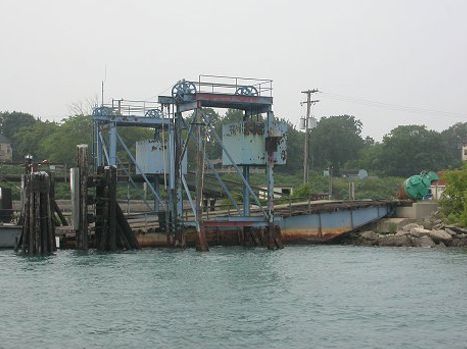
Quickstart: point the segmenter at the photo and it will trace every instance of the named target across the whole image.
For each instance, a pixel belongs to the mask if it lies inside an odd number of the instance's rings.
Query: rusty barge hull
[[[285,243],[319,243],[326,242],[378,220],[392,213],[394,209],[394,203],[382,201],[380,202],[367,202],[353,202],[331,203],[309,208],[304,206],[297,207],[288,214],[284,215],[282,219],[281,228],[282,238]]]
[[[324,243],[378,220],[393,213],[396,202],[380,201],[369,201],[337,202],[324,201],[312,203],[304,203],[292,205],[277,206],[277,224],[280,228],[282,240],[285,244],[311,244]],[[251,245],[264,240],[264,231],[259,227],[252,227],[253,237],[246,238],[244,233],[240,226],[233,227],[219,226],[214,229],[210,229],[206,231],[207,240],[210,245],[223,245],[227,246],[238,245],[245,245],[245,240],[251,240]],[[138,236],[141,247],[168,247],[169,245],[166,234],[161,233],[146,233]],[[191,227],[185,231],[187,246],[194,246],[196,239],[196,231]]]
[[[340,201],[320,201],[316,202],[276,205],[276,224],[280,227],[282,240],[286,245],[299,244],[311,244],[324,243],[392,214],[399,201],[354,201],[350,202]],[[231,226],[222,226],[218,225],[207,230],[206,234],[209,245],[237,246],[242,245],[257,245],[265,240],[264,231],[260,225],[251,227],[249,235],[244,232],[241,225]],[[141,247],[168,247],[172,246],[166,234],[162,233],[147,232],[134,226],[135,231],[139,230],[137,237]],[[16,230],[12,231],[3,225],[0,229],[0,248],[14,248],[16,240],[21,230],[21,226],[15,226]],[[60,234],[62,248],[75,248],[75,239],[72,231],[68,234]],[[186,227],[185,232],[187,246],[194,246],[196,241],[196,231],[194,227]],[[253,214],[258,212],[253,210]]]

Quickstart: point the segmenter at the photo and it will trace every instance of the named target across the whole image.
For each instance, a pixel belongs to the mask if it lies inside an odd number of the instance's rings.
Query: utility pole
[[[309,168],[308,164],[309,154],[309,140],[308,142],[309,134],[309,122],[311,115],[311,106],[320,100],[311,100],[311,95],[320,91],[317,89],[312,89],[300,92],[307,95],[307,100],[301,103],[302,105],[305,104],[307,105],[307,113],[305,119],[305,124],[304,126],[305,130],[304,153],[304,175],[303,180],[305,185],[309,181]]]

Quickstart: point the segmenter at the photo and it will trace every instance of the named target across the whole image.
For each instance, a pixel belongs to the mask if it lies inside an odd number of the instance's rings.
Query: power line
[[[331,99],[339,101],[355,103],[367,106],[381,108],[391,110],[399,111],[403,111],[411,113],[425,114],[436,114],[433,116],[442,117],[447,117],[457,119],[467,119],[467,114],[463,113],[446,111],[427,108],[425,107],[411,106],[407,106],[395,104],[387,103],[366,98],[354,97],[338,94],[326,92],[321,92],[323,96]],[[443,116],[439,115],[442,114]]]

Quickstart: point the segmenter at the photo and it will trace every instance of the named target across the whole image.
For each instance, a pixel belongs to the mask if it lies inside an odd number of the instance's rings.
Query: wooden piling
[[[23,226],[19,246],[24,254],[31,255],[46,255],[51,253],[56,250],[55,241],[55,224],[53,218],[53,211],[51,197],[51,193],[50,176],[45,172],[35,172],[24,175],[24,182],[23,195],[24,199],[23,214]]]
[[[60,208],[57,203],[55,199],[55,178],[53,174],[54,173],[49,173],[50,179],[50,198],[52,213],[51,211],[52,219],[53,221],[56,226],[68,226],[68,223]]]
[[[108,201],[108,214],[109,236],[109,248],[112,252],[117,249],[117,243],[116,245],[117,236],[116,207],[117,203],[116,190],[116,167],[112,166],[106,167],[106,179],[108,183],[107,187]]]
[[[76,157],[76,163],[79,170],[79,194],[78,205],[79,217],[77,227],[75,227],[76,233],[76,245],[77,249],[84,250],[88,250],[88,209],[87,205],[88,187],[88,156],[87,152],[88,146],[83,144],[77,146]]]
[[[103,251],[114,251],[118,249],[139,249],[140,247],[136,237],[129,224],[120,206],[117,201],[116,190],[117,185],[116,176],[116,168],[113,166],[107,166],[98,169],[96,179],[96,223],[95,227],[96,249]]]
[[[281,231],[279,227],[274,225],[275,224],[271,224],[268,226],[267,237],[267,248],[271,250],[280,249],[284,247],[282,242],[281,235]]]

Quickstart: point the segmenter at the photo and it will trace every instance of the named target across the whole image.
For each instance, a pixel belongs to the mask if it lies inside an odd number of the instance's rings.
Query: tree
[[[47,135],[40,144],[41,153],[46,154],[48,161],[62,163],[73,164],[75,160],[76,145],[81,144],[88,144],[90,147],[92,134],[91,127],[91,116],[82,115],[65,118],[62,122],[55,130]]]
[[[303,169],[303,157],[298,154],[303,154],[304,136],[304,132],[301,132],[295,128],[295,126],[286,120],[279,120],[287,123],[288,127],[287,136],[287,160],[286,165],[275,166],[275,171],[281,173],[285,173],[293,175],[298,173],[302,173]]]
[[[385,174],[381,171],[380,164],[380,160],[383,144],[378,142],[374,143],[369,143],[365,139],[365,144],[363,148],[359,151],[358,158],[352,161],[348,161],[345,165],[346,169],[365,169],[373,173],[378,174]]]
[[[209,160],[213,160],[216,159],[221,158],[222,154],[222,150],[217,141],[210,128],[206,126],[206,155]],[[219,114],[215,110],[211,108],[203,108],[202,112],[211,123],[214,127],[214,129],[219,137],[222,137],[222,128],[223,120]],[[190,149],[191,151],[195,151],[196,147]]]
[[[12,135],[12,139],[14,147],[14,152],[16,160],[22,160],[24,156],[29,154],[34,156],[35,159],[44,159],[48,158],[47,150],[43,150],[42,144],[44,140],[54,134],[58,130],[59,126],[57,123],[48,121],[44,122],[38,121],[27,127],[23,127],[18,130]]]
[[[460,122],[453,125],[447,129],[441,132],[442,143],[446,150],[446,156],[449,167],[458,167],[461,163],[461,147],[463,144],[467,144],[467,122],[461,123]]]
[[[37,121],[33,115],[27,113],[19,112],[13,111],[15,112],[4,112],[0,113],[0,133],[8,138],[12,138],[17,131],[22,128],[31,126]]]
[[[312,167],[319,169],[323,169],[332,166],[334,173],[338,174],[345,163],[348,161],[357,159],[359,152],[364,146],[364,141],[361,136],[362,122],[353,116],[345,115],[333,116],[321,118],[316,127],[310,132],[310,141],[312,161]]]
[[[33,115],[27,113],[19,112],[13,111],[15,112],[0,112],[0,133],[5,136],[9,138],[12,142],[13,154],[13,159],[17,160],[21,159],[24,154],[18,148],[18,144],[16,143],[17,137],[16,139],[15,134],[24,128],[32,127],[36,123],[41,121],[35,119]]]
[[[399,126],[393,130],[383,138],[383,144],[379,158],[379,166],[386,175],[407,177],[419,173],[423,170],[431,170],[436,171],[445,168],[446,164],[445,150],[442,145],[441,136],[437,131],[429,130],[425,126],[415,125],[405,125]]]
[[[242,121],[244,116],[244,112],[240,110],[234,109],[228,109],[222,119],[222,123],[225,124]]]
[[[462,169],[447,171],[443,174],[443,176],[446,182],[446,186],[441,203],[442,212],[445,218],[451,223],[457,223],[467,227],[467,164]]]

